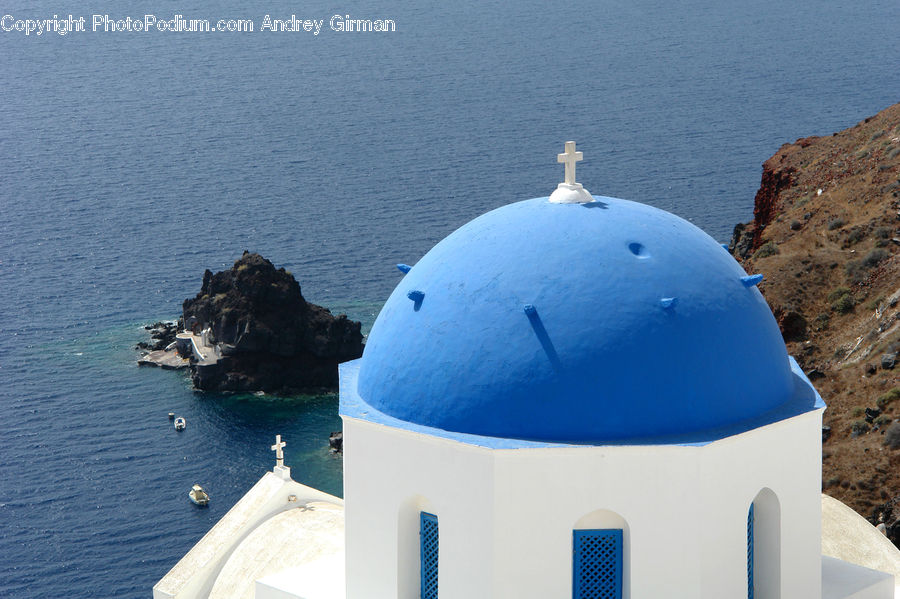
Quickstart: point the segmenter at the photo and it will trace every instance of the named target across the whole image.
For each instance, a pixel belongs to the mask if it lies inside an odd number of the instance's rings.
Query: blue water
[[[499,5],[469,0],[439,3],[306,2],[241,3],[225,1],[82,3],[11,0],[0,11],[19,19],[93,15],[253,19],[349,15],[396,20],[395,34],[355,33],[86,33],[30,35],[0,31],[0,597],[148,597],[152,586],[269,467],[274,434],[283,434],[295,479],[341,494],[341,463],[327,451],[327,435],[340,427],[335,397],[282,399],[195,395],[184,375],[134,366],[143,323],[178,316],[181,300],[198,292],[203,269],[222,270],[248,248],[293,271],[308,298],[370,324],[399,277],[393,263],[414,261],[456,227],[491,208],[551,192],[563,174],[554,157],[571,138],[586,155],[577,175],[591,192],[642,201],[678,213],[725,242],[734,223],[750,219],[761,163],[785,141],[844,128],[900,99],[895,1],[754,3],[650,0],[556,3],[527,0]],[[185,495],[195,481],[209,488],[214,501],[207,511],[193,508]],[[188,431],[176,435],[165,415],[172,410],[187,417]]]

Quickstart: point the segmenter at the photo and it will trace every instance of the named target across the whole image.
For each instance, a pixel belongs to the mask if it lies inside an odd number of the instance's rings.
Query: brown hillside
[[[900,389],[900,364],[890,369],[890,358],[881,359],[900,348],[900,128],[900,103],[830,137],[809,137],[781,147],[775,155],[764,163],[761,186],[756,196],[753,222],[736,227],[731,249],[749,273],[764,273],[765,279],[760,286],[782,328],[789,351],[800,362],[827,403],[823,450],[823,489],[869,518],[880,505],[898,503],[892,514],[883,515],[896,543],[900,535],[900,508],[900,422]],[[896,450],[884,443],[896,435]],[[885,434],[893,422],[896,429]],[[878,508],[876,518],[885,511]]]

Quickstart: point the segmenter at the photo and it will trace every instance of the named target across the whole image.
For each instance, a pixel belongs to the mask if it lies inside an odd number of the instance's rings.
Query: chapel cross
[[[283,453],[282,449],[286,446],[286,443],[281,440],[281,434],[276,435],[276,443],[271,446],[271,450],[276,451],[276,467],[283,467]]]
[[[576,162],[583,160],[583,153],[579,151],[575,151],[575,141],[567,141],[565,144],[565,152],[557,155],[558,163],[565,163],[565,183],[571,185],[576,184],[575,173],[575,168]]]

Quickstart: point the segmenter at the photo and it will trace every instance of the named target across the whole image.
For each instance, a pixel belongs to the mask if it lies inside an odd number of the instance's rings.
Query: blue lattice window
[[[574,530],[573,583],[573,599],[622,599],[623,534],[621,529],[604,529],[600,530]]]
[[[748,592],[748,599],[754,599],[754,507],[752,503],[748,511],[747,524],[747,570]]]
[[[438,599],[438,568],[439,546],[439,533],[437,516],[424,512],[420,512],[420,560],[421,582],[421,599]]]

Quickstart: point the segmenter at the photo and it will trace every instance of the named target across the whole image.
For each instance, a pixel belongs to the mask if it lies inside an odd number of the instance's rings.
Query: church
[[[893,599],[900,555],[887,539],[856,514],[822,518],[821,469],[822,399],[786,349],[775,319],[757,287],[762,275],[748,275],[724,248],[697,227],[670,213],[631,201],[591,195],[575,178],[575,166],[582,156],[569,141],[557,161],[565,165],[565,178],[549,196],[509,204],[476,218],[441,241],[414,266],[397,265],[406,274],[383,307],[370,333],[363,357],[340,367],[340,406],[344,435],[344,500],[293,482],[276,440],[278,462],[154,588],[154,598],[346,599],[657,599]],[[844,538],[846,553],[823,555],[823,536]]]

